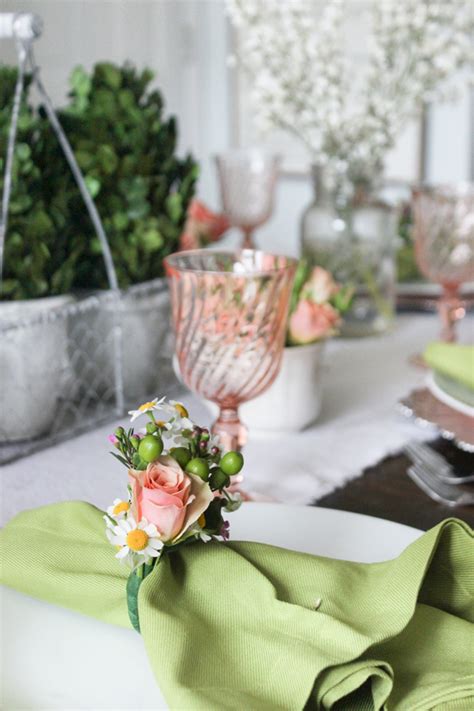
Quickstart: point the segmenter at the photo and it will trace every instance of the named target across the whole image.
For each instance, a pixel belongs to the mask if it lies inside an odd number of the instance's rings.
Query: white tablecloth
[[[245,451],[245,489],[258,494],[270,494],[275,499],[289,503],[305,504],[333,490],[359,474],[364,468],[397,451],[411,438],[427,439],[432,435],[404,418],[396,410],[396,400],[424,381],[425,374],[409,364],[409,356],[423,350],[426,343],[437,338],[439,331],[439,321],[435,315],[403,315],[398,317],[394,330],[388,335],[358,340],[334,340],[327,349],[323,409],[319,420],[313,427],[301,433],[265,439],[250,435]],[[104,508],[117,496],[125,495],[126,479],[125,469],[109,454],[108,435],[119,423],[112,424],[1,467],[0,473],[2,485],[2,525],[20,510],[62,500],[82,499]],[[193,395],[180,393],[193,418],[199,424],[209,424],[211,419],[207,410]],[[463,321],[461,332],[462,341],[473,341],[474,318]]]

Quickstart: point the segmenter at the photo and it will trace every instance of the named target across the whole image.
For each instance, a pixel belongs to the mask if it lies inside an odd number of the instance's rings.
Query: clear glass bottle
[[[350,183],[345,175],[344,180],[334,181],[331,186],[323,170],[315,165],[312,171],[314,187],[314,199],[302,215],[301,232],[302,254],[312,263],[330,270],[340,284],[353,286],[354,292],[351,307],[344,317],[342,335],[358,337],[382,333],[391,325],[395,313],[396,275],[394,250],[397,225],[397,215],[394,209],[376,198],[365,183]]]

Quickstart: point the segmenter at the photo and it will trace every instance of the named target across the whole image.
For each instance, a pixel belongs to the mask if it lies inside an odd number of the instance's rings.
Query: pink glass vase
[[[172,316],[176,339],[176,350],[182,379],[190,389],[219,406],[219,416],[212,429],[220,438],[225,450],[241,448],[246,440],[246,429],[239,420],[238,409],[240,404],[257,396],[270,386],[278,373],[285,337],[289,301],[296,264],[296,260],[252,250],[245,250],[235,253],[195,250],[173,254],[164,260],[171,290]]]
[[[443,292],[437,304],[442,323],[441,339],[449,342],[455,340],[455,322],[465,315],[465,305],[459,295],[459,288],[465,282],[474,281],[474,184],[464,183],[460,184],[424,188],[414,191],[414,218],[415,256],[421,272],[431,280],[441,285]]]

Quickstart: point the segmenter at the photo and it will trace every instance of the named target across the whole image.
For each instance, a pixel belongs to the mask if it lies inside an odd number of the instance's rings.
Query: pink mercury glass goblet
[[[268,388],[278,373],[285,336],[289,301],[296,264],[294,259],[246,249],[236,253],[204,250],[185,251],[171,255],[164,260],[170,285],[173,323],[176,336],[176,350],[182,379],[190,389],[219,406],[219,416],[212,429],[220,438],[225,450],[242,448],[246,440],[246,429],[239,420],[238,409],[240,404],[255,397]]]
[[[416,261],[422,273],[431,280],[442,285],[443,292],[438,302],[438,308],[442,322],[441,338],[447,342],[455,341],[455,322],[465,316],[465,305],[459,295],[459,288],[462,283],[474,280],[474,183],[463,183],[450,185],[424,188],[414,191],[414,228]]]
[[[275,187],[278,173],[279,157],[275,155],[270,155],[256,149],[243,149],[232,151],[216,156],[216,161],[221,194],[222,207],[231,225],[240,228],[244,233],[243,248],[254,248],[253,235],[254,230],[268,220],[272,212]]]

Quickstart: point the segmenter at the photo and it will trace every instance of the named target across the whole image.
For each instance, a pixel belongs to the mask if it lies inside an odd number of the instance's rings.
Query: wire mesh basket
[[[168,290],[164,279],[158,279],[132,287],[118,294],[108,291],[82,296],[53,297],[26,302],[0,304],[0,370],[3,382],[0,391],[0,463],[7,462],[121,416],[125,410],[161,390],[174,379],[171,364],[173,345],[169,324],[170,312]],[[117,355],[116,342],[117,335],[119,348]]]

